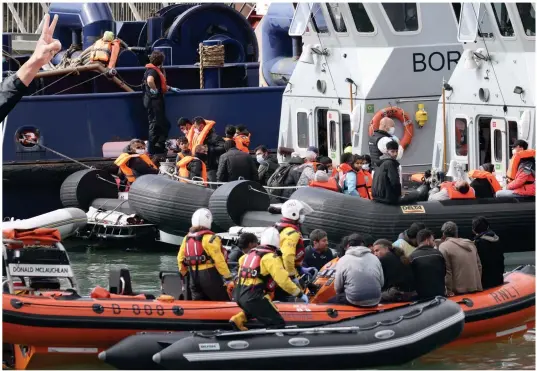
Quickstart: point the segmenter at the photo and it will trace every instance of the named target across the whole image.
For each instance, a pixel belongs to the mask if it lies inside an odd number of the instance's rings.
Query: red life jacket
[[[274,225],[280,234],[285,228],[290,228],[294,229],[294,232],[290,232],[289,235],[292,233],[298,233],[300,237],[296,247],[295,254],[295,266],[300,266],[305,257],[305,250],[304,241],[301,234],[299,227],[295,224],[290,223],[286,222],[279,222]]]
[[[256,278],[262,281],[264,286],[263,289],[270,292],[274,291],[276,287],[276,283],[270,275],[261,275],[261,270],[260,263],[263,256],[269,253],[276,253],[276,250],[268,246],[258,246],[250,251],[244,260],[239,274],[241,279]]]
[[[188,267],[196,267],[199,265],[209,263],[213,263],[212,259],[208,256],[203,247],[202,239],[204,235],[215,235],[213,231],[207,230],[203,230],[193,233],[189,233],[185,238],[187,239],[185,249],[185,256],[183,264]]]

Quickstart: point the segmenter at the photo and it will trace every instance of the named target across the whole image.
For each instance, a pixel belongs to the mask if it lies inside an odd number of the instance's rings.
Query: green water
[[[73,250],[68,248],[72,265],[76,275],[81,293],[86,294],[97,285],[108,287],[108,272],[113,267],[126,267],[130,270],[134,291],[158,294],[159,289],[158,272],[164,270],[177,270],[176,253],[148,253],[132,251],[111,251],[90,248]],[[452,349],[440,349],[406,365],[391,369],[522,369],[535,369],[535,335],[528,334],[524,337],[497,342],[484,343]],[[534,262],[534,253],[507,259],[508,264],[515,265]]]

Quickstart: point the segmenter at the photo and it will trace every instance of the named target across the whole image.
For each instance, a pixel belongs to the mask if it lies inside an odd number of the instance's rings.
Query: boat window
[[[348,146],[352,146],[351,139],[352,141],[351,134],[351,124],[350,115],[348,114],[342,114],[342,130],[343,148],[345,148]]]
[[[321,4],[319,3],[310,3],[311,7],[312,21],[314,29],[317,33],[328,33],[328,28],[327,23],[322,11]]]
[[[494,152],[495,162],[501,162],[502,160],[502,135],[501,130],[495,128],[494,133]]]
[[[309,145],[309,128],[308,117],[307,113],[303,112],[297,112],[297,133],[298,147],[303,148],[307,148]]]
[[[353,19],[356,28],[359,33],[372,33],[375,31],[372,23],[363,4],[364,3],[348,3]]]
[[[501,35],[505,37],[511,37],[515,36],[515,34],[509,14],[505,3],[491,3],[496,22],[499,29]]]
[[[344,20],[343,15],[341,12],[341,3],[326,3],[326,4],[330,18],[331,18],[332,24],[336,32],[344,33],[348,31],[347,30]]]
[[[478,24],[477,20],[480,15],[481,8],[479,3],[463,3],[461,9],[459,26],[458,35],[458,41],[463,42],[473,42],[476,40],[478,31]]]
[[[457,24],[460,20],[461,6],[461,3],[451,3],[452,7],[452,9],[456,18]]]
[[[338,151],[337,150],[337,141],[336,134],[337,136],[336,126],[336,122],[332,120],[329,123],[330,137],[330,141],[329,146],[330,152]]]
[[[396,32],[406,32],[417,31],[419,27],[418,18],[417,3],[381,3],[393,27]]]
[[[527,36],[535,36],[535,27],[536,23],[535,12],[535,5],[532,3],[517,3],[516,6],[521,19],[522,24],[525,32]]]
[[[508,121],[508,137],[509,149],[508,153],[509,159],[513,156],[511,151],[513,147],[514,143],[518,138],[518,125],[516,121]]]
[[[455,145],[456,155],[465,157],[468,153],[467,136],[468,136],[467,129],[467,120],[463,118],[456,118],[455,123]]]
[[[302,36],[304,33],[309,31],[307,28],[311,13],[310,10],[310,3],[298,3],[297,7],[295,10],[293,18],[288,32],[289,36]]]

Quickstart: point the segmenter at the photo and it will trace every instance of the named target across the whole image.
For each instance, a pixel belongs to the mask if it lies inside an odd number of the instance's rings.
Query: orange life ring
[[[376,112],[371,121],[369,125],[369,136],[372,136],[374,131],[379,129],[381,119],[385,117],[396,118],[403,123],[405,128],[405,132],[403,137],[400,142],[400,144],[405,150],[411,142],[413,137],[413,122],[409,115],[401,108],[397,107],[387,107]]]

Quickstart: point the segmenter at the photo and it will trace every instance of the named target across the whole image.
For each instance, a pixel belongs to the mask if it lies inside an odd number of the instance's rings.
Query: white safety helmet
[[[280,244],[280,235],[277,229],[273,227],[270,227],[263,231],[260,238],[260,245],[265,246],[272,246],[278,248],[279,248]]]
[[[305,216],[313,211],[309,205],[297,200],[287,200],[282,206],[281,209],[281,213],[283,217],[288,219],[302,222]]]
[[[196,210],[192,216],[191,223],[192,221],[192,227],[203,227],[209,229],[210,229],[212,224],[212,220],[213,220],[211,211],[205,208],[201,208],[201,209]]]

